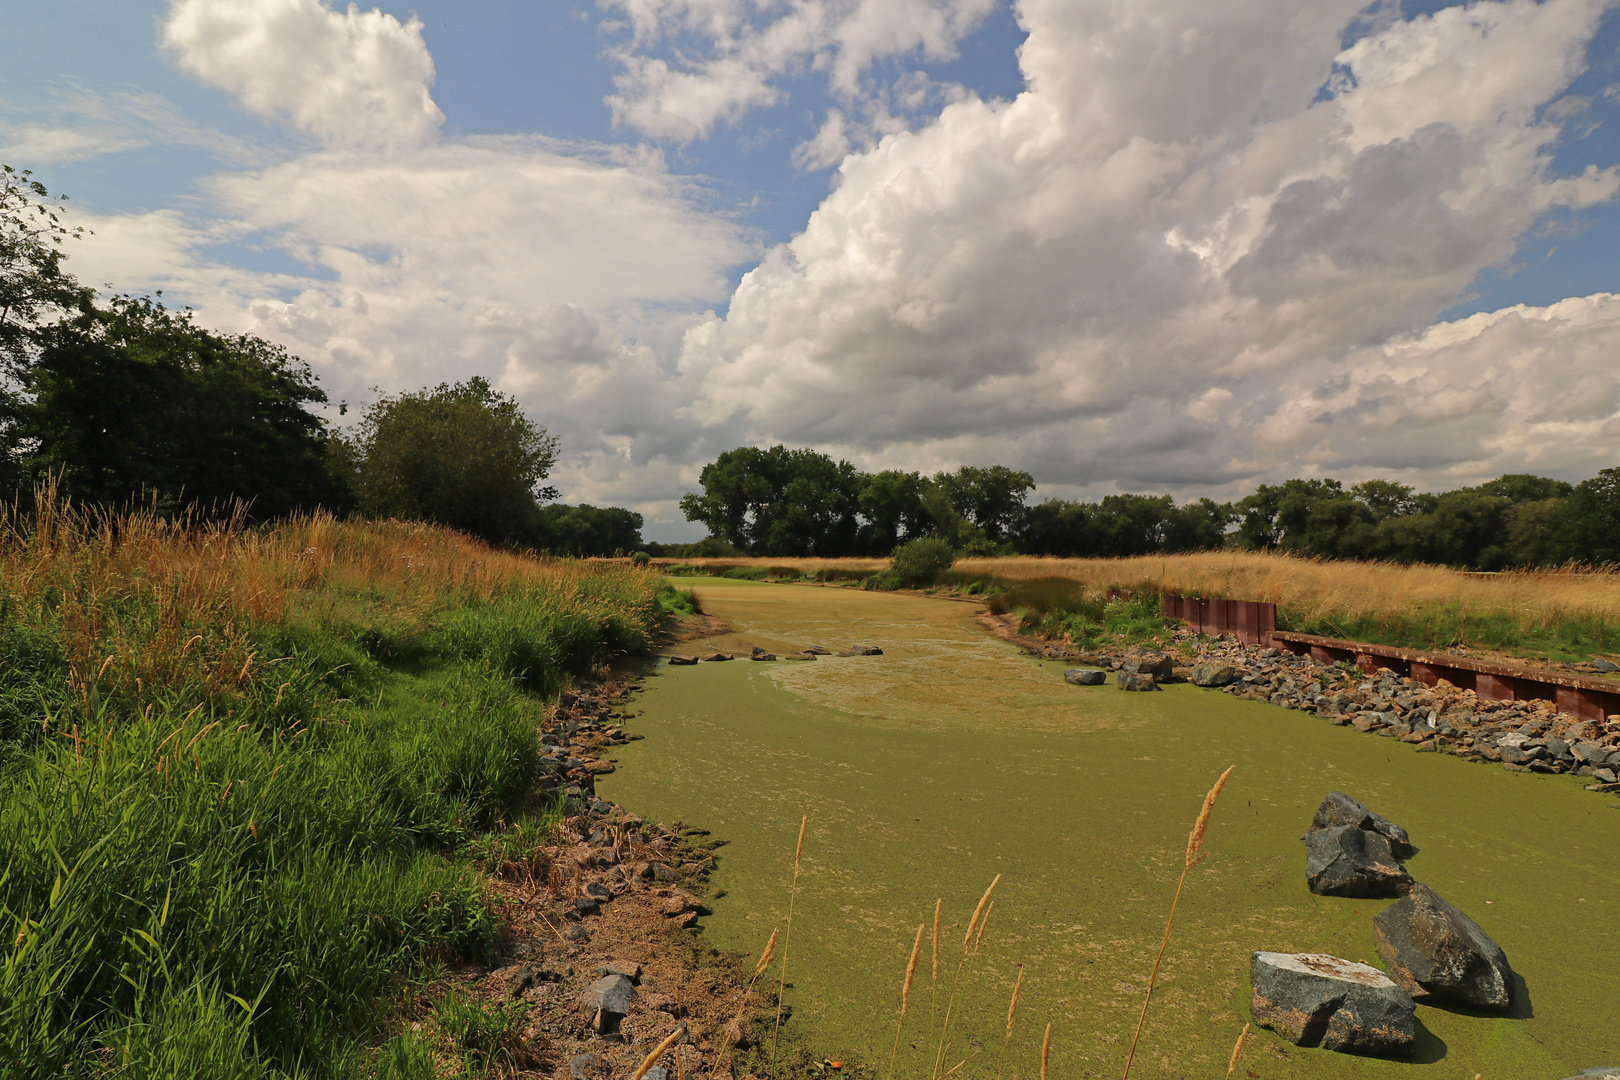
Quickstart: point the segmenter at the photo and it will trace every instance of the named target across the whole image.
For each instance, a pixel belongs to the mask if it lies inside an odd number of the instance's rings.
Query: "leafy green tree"
[[[862,518],[860,548],[874,554],[891,551],[904,540],[919,538],[934,532],[935,524],[923,502],[929,483],[918,472],[887,471],[861,476],[858,500],[859,511]]]
[[[953,473],[938,473],[933,479],[934,486],[944,492],[955,512],[974,526],[992,543],[1000,543],[1018,531],[1025,508],[1025,498],[1035,485],[1031,474],[997,465],[987,467],[963,466]]]
[[[1568,498],[1574,491],[1574,485],[1563,481],[1527,474],[1507,474],[1481,485],[1478,489],[1482,494],[1505,498],[1514,503],[1537,502],[1553,499]]]
[[[538,547],[557,553],[578,557],[613,556],[637,551],[642,546],[641,531],[644,516],[627,509],[615,507],[598,507],[586,504],[577,505],[551,504],[539,510],[539,530],[535,542]]]
[[[1417,507],[1413,487],[1382,479],[1372,479],[1353,485],[1350,490],[1350,496],[1367,507],[1377,521],[1413,512]]]
[[[65,196],[52,199],[44,185],[31,179],[32,173],[0,164],[0,359],[9,364],[27,364],[41,326],[65,313],[77,311],[93,294],[64,269],[64,241],[82,235],[84,230],[63,225],[60,212]]]
[[[1279,485],[1260,485],[1254,493],[1236,504],[1239,526],[1236,539],[1239,546],[1254,549],[1298,547],[1298,540],[1306,531],[1312,510],[1319,503],[1344,497],[1342,483],[1331,479],[1290,479]],[[1290,537],[1297,538],[1294,545],[1288,543]]]
[[[856,553],[859,537],[859,500],[862,476],[848,463],[808,449],[791,450],[779,445],[766,449],[743,447],[725,452],[700,472],[703,494],[687,493],[680,502],[687,520],[703,523],[713,536],[755,555],[829,557]]]
[[[250,335],[222,335],[197,326],[189,312],[175,313],[154,300],[123,297],[99,306],[88,304],[76,315],[35,331],[28,361],[12,365],[12,376],[20,390],[15,428],[35,480],[57,475],[68,495],[85,501],[116,504],[135,498],[155,498],[164,510],[187,504],[207,509],[243,500],[254,517],[267,518],[318,505],[341,509],[348,496],[329,471],[329,440],[324,421],[308,409],[327,400],[309,366],[281,347]]]
[[[1568,500],[1568,517],[1566,527],[1570,533],[1567,548],[1571,557],[1594,564],[1620,564],[1620,468],[1610,468],[1575,486]]]
[[[525,415],[515,399],[495,391],[483,377],[474,377],[466,382],[381,397],[369,407],[346,446],[360,509],[368,515],[442,524],[497,543],[533,543],[539,534],[541,502],[556,498],[556,489],[542,485],[556,461],[557,440]]]

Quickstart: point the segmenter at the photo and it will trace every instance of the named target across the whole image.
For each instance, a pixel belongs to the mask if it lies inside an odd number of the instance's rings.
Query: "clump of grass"
[[[496,935],[478,866],[498,871],[530,854],[548,807],[533,800],[537,714],[561,679],[649,641],[659,619],[655,574],[625,565],[549,563],[497,551],[441,528],[308,517],[266,529],[79,509],[44,492],[34,506],[0,510],[0,642],[20,642],[23,661],[0,674],[0,982],[0,1059],[19,1075],[76,1075],[122,1061],[146,1075],[335,1075],[380,1021],[400,984],[447,958],[483,956]],[[408,1074],[419,1048],[401,1042],[392,1051]]]
[[[484,1070],[498,1061],[510,1066],[516,1065],[521,1054],[522,1032],[530,1006],[524,1002],[484,1002],[462,993],[452,993],[439,1000],[435,1006],[436,1025],[449,1039],[452,1049],[468,1067]]]

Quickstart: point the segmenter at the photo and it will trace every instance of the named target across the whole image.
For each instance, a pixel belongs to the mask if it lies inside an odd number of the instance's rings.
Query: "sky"
[[[348,423],[377,395],[485,375],[562,441],[554,481],[566,501],[634,507],[650,540],[699,537],[675,505],[719,452],[738,445],[810,446],[873,470],[999,463],[1031,471],[1040,497],[1093,498],[1120,491],[1229,498],[1292,476],[1385,477],[1435,491],[1520,471],[1578,481],[1620,461],[1620,0],[1445,3],[1267,0],[458,0],[336,6],[324,0],[56,0],[9,11],[0,46],[0,161],[33,171],[93,234],[72,246],[70,266],[85,282],[195,308],[205,325],[279,341],[311,364]]]

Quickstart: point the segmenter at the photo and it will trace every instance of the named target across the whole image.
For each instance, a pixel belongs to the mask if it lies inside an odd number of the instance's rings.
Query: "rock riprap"
[[[1397,856],[1404,859],[1417,852],[1404,828],[1373,812],[1355,799],[1341,792],[1334,791],[1329,793],[1315,813],[1311,826],[1312,831],[1342,826],[1352,826],[1366,831],[1380,833],[1388,839]]]
[[[1586,1070],[1567,1080],[1620,1080],[1620,1066],[1602,1066]]]
[[[620,1023],[628,1013],[635,992],[633,980],[621,973],[615,973],[604,976],[592,983],[585,991],[584,1002],[587,1011],[593,1014],[592,1027],[599,1034],[609,1034],[617,1031]]]
[[[1323,954],[1256,952],[1251,956],[1252,1010],[1256,1022],[1285,1036],[1297,1045],[1355,1053],[1397,1055],[1408,1051],[1416,1039],[1413,998],[1380,971],[1366,965]]]
[[[1237,682],[1244,673],[1234,665],[1223,663],[1210,662],[1196,665],[1193,669],[1190,681],[1201,687],[1223,687]]]
[[[1065,681],[1073,685],[1084,686],[1102,685],[1106,680],[1106,673],[1098,670],[1075,668],[1066,670],[1064,673]]]
[[[1512,1004],[1513,974],[1503,950],[1475,922],[1428,887],[1415,883],[1405,897],[1373,918],[1378,951],[1389,966],[1391,978],[1417,1000],[1459,1004],[1505,1011]]]
[[[1122,660],[1121,671],[1131,674],[1147,675],[1159,680],[1169,679],[1173,675],[1174,660],[1165,653],[1151,650],[1139,650],[1126,655]]]
[[[1307,851],[1307,881],[1311,892],[1325,896],[1360,898],[1383,898],[1401,896],[1416,883],[1400,863],[1389,837],[1354,826],[1339,826],[1312,830],[1305,835]]]

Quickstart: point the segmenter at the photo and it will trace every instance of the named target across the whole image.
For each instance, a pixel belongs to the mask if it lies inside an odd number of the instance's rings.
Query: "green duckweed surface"
[[[657,667],[630,728],[646,736],[620,753],[621,770],[599,784],[605,794],[653,818],[703,826],[727,841],[713,885],[726,891],[704,933],[715,946],[756,955],[775,926],[785,926],[793,851],[801,813],[810,817],[788,961],[791,1036],[836,1057],[888,1065],[902,974],[916,929],[944,899],[937,1003],[926,941],[896,1075],[928,1076],[968,917],[990,878],[1003,875],[981,949],[963,977],[944,1065],[976,1055],[958,1075],[996,1075],[1016,967],[1025,964],[1025,984],[1004,1074],[1035,1077],[1042,1027],[1053,1024],[1052,1078],[1120,1075],[1193,821],[1206,789],[1228,764],[1237,768],[1215,812],[1202,863],[1190,875],[1132,1075],[1143,1077],[1221,1077],[1248,1010],[1247,960],[1252,949],[1326,952],[1380,966],[1370,920],[1388,902],[1315,897],[1305,889],[1303,832],[1324,793],[1343,789],[1407,827],[1421,850],[1408,869],[1477,920],[1503,947],[1525,985],[1513,1017],[1419,1007],[1420,1045],[1412,1061],[1386,1061],[1297,1048],[1264,1031],[1249,1043],[1237,1076],[1555,1079],[1620,1059],[1620,998],[1612,968],[1620,949],[1620,801],[1582,791],[1583,780],[1509,772],[1429,753],[1289,711],[1183,685],[1149,695],[1065,685],[1059,663],[1035,661],[983,631],[972,604],[833,588],[698,580],[704,609],[731,622],[735,633],[681,649],[881,645],[883,657]]]

